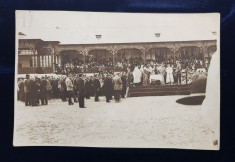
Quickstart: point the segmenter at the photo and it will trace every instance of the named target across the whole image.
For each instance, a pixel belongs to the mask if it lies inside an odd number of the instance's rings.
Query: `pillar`
[[[57,61],[57,56],[55,52],[54,51],[53,57],[54,55],[54,61],[53,59],[54,64],[58,64]]]
[[[97,50],[95,50],[96,52],[96,62],[97,60]]]
[[[205,57],[206,49],[204,49],[203,52],[203,64],[205,61]]]
[[[86,62],[86,53],[84,51],[83,56],[83,63],[85,66]]]
[[[154,53],[155,59],[156,61],[156,48],[154,48]]]
[[[203,45],[200,46],[201,52],[202,50],[203,58],[203,62],[205,62],[205,57],[206,51],[208,48],[208,46],[207,46],[203,44]]]
[[[113,69],[115,72],[115,57],[114,53],[112,53],[113,57]]]
[[[86,70],[86,57],[88,54],[88,52],[85,48],[83,51],[79,51],[83,56],[83,63],[84,73]]]
[[[210,56],[210,51],[208,47],[208,53],[207,51],[208,55],[208,60]]]
[[[109,50],[110,52],[113,56],[113,69],[115,73],[115,54],[119,51],[116,49],[113,49]]]
[[[143,48],[142,50],[141,48],[141,51],[144,55],[144,64],[146,61],[146,54],[148,50],[148,49]]]
[[[48,60],[48,67],[53,67],[50,65],[50,61],[51,55],[47,55],[48,58],[47,62]]]
[[[55,67],[54,58],[55,52],[54,48],[52,48],[52,52],[50,58],[51,56],[51,65],[53,73],[55,73]]]
[[[144,64],[146,61],[146,52],[144,52]]]
[[[44,55],[41,55],[42,61],[42,67],[44,67]]]
[[[61,66],[61,62],[59,60],[61,56],[60,54],[57,54],[55,58],[56,58],[55,62],[57,63],[55,64],[60,64]]]
[[[41,67],[40,62],[40,56],[37,50],[35,50],[35,53],[37,57],[37,67]]]
[[[167,49],[168,48],[165,49],[166,53],[166,58],[168,58],[168,56],[167,53],[168,55],[167,51],[168,53]]]
[[[175,44],[177,45],[173,44],[168,47],[166,48],[169,48],[173,53],[173,59],[175,63],[175,57],[176,53],[181,46],[180,44]]]

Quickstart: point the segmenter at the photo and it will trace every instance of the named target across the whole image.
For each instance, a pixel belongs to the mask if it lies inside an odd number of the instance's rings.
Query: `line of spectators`
[[[88,99],[92,96],[94,96],[95,102],[99,102],[99,95],[106,95],[106,102],[110,102],[114,95],[115,102],[120,102],[120,97],[125,98],[128,94],[128,90],[131,83],[131,73],[127,73],[123,72],[123,73],[114,74],[106,73],[102,75],[88,76],[81,74],[73,74],[75,75],[69,74],[68,76],[62,75],[54,77],[46,76],[42,76],[42,77],[26,75],[26,79],[20,78],[18,80],[18,100],[25,102],[25,106],[30,106],[47,105],[49,99],[56,99],[60,98],[64,102],[68,101],[69,106],[75,104],[73,103],[79,102],[79,105],[82,109],[84,106],[84,98]]]
[[[74,69],[84,68],[83,62],[78,60],[70,64],[59,65],[58,68],[62,68],[62,75],[58,75],[55,77],[46,76],[40,77],[26,75],[26,79],[18,79],[18,100],[25,102],[25,106],[29,106],[48,105],[48,99],[59,98],[63,101],[68,101],[69,105],[79,102],[81,107],[84,107],[84,103],[80,103],[82,101],[81,96],[90,100],[90,96],[94,96],[96,102],[99,101],[99,95],[105,95],[107,103],[114,96],[116,102],[120,102],[120,96],[124,98],[128,96],[128,91],[130,86],[147,86],[151,84],[156,84],[160,85],[169,84],[190,84],[195,77],[199,75],[207,75],[206,72],[209,66],[209,60],[206,58],[204,63],[202,59],[190,59],[180,60],[181,58],[174,62],[172,58],[159,62],[160,59],[153,60],[152,58],[145,61],[141,58],[130,58],[132,59],[116,62],[115,66],[122,68],[122,72],[117,75],[113,73],[113,71],[98,75],[92,76],[87,76]],[[90,63],[86,64],[87,68],[98,66],[108,67],[112,66],[112,62],[103,60],[100,62],[95,62],[98,60],[92,60]],[[157,77],[150,77],[155,75]],[[105,69],[101,70],[105,72]],[[84,86],[83,88],[78,88]]]
[[[71,73],[73,74],[77,74],[83,72],[94,72],[105,71],[111,69],[118,69],[121,71],[126,71],[128,67],[129,68],[133,71],[135,66],[150,66],[153,68],[155,68],[163,63],[166,67],[167,63],[176,67],[177,62],[180,62],[183,69],[187,68],[190,69],[195,70],[199,68],[204,68],[207,70],[209,66],[209,60],[207,57],[204,61],[203,58],[197,57],[174,57],[176,58],[170,57],[158,57],[155,59],[146,59],[145,62],[143,58],[129,58],[131,59],[123,58],[125,59],[115,61],[114,65],[113,67],[113,63],[112,59],[104,59],[96,60],[98,59],[93,59],[88,62],[87,61],[84,65],[83,61],[76,59],[69,63],[57,64],[56,65],[56,73],[59,74],[63,74],[67,75]]]

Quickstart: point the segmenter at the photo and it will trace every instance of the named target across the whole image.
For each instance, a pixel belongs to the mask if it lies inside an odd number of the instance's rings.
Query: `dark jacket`
[[[77,78],[75,82],[76,83],[77,91],[78,95],[81,97],[85,97],[85,87],[84,80],[81,78]]]
[[[65,83],[65,79],[66,78],[62,79],[59,81],[61,88],[60,87],[61,92],[67,91],[67,88]]]
[[[126,89],[127,77],[123,75],[121,78],[122,81],[123,89]]]
[[[112,79],[110,78],[105,78],[104,81],[104,94],[107,95],[112,95],[113,87]]]
[[[100,81],[98,79],[94,79],[93,84],[95,90],[99,90],[100,88]]]
[[[37,98],[38,90],[38,85],[37,87],[36,81],[32,80],[31,83],[31,97],[35,98],[36,96]]]
[[[93,91],[92,90],[92,85],[90,84],[92,84],[90,80],[86,80],[85,83],[85,90],[89,92]]]
[[[40,92],[45,94],[46,96],[47,87],[46,89],[47,82],[44,78],[43,80],[41,80],[40,88]]]

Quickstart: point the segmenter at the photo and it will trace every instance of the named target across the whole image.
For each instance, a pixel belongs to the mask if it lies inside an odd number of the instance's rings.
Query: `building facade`
[[[103,59],[110,60],[114,63],[126,59],[134,58],[138,57],[143,58],[144,61],[150,59],[155,59],[160,56],[166,57],[170,57],[176,61],[179,56],[186,55],[200,55],[203,59],[211,57],[216,50],[217,46],[217,40],[207,40],[185,41],[163,42],[147,42],[139,43],[141,42],[125,43],[113,43],[91,44],[62,44],[58,41],[44,41],[40,39],[19,39],[18,50],[18,74],[43,73],[55,73],[56,67],[58,65],[65,64],[72,61],[76,58],[82,61],[84,65],[95,58],[96,60]]]

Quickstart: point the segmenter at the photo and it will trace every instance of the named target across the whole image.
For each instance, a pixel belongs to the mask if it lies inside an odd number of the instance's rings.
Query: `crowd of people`
[[[47,105],[49,99],[56,98],[61,98],[62,101],[67,102],[67,100],[69,105],[75,104],[73,103],[79,102],[79,108],[85,108],[84,99],[90,99],[91,96],[95,96],[94,97],[95,102],[99,102],[99,95],[106,95],[106,102],[110,102],[114,95],[115,102],[120,102],[120,98],[126,98],[130,84],[131,79],[131,75],[124,72],[122,73],[118,73],[114,74],[106,73],[102,75],[87,76],[83,74],[74,74],[76,75],[69,74],[68,76],[62,75],[54,77],[52,76],[42,76],[42,77],[26,75],[26,79],[22,78],[18,79],[18,100],[25,102],[25,106],[30,106]]]
[[[203,58],[199,57],[184,57],[180,56],[182,57],[166,57],[168,58],[163,57],[159,57],[155,59],[148,59],[144,60],[144,59],[140,57],[134,58],[128,58],[130,59],[125,58],[114,61],[110,58],[109,59],[105,59],[103,58],[98,60],[96,59],[92,59],[84,64],[83,60],[75,59],[74,61],[70,62],[64,62],[61,64],[56,64],[56,73],[58,74],[62,74],[67,75],[71,73],[73,74],[77,74],[83,72],[95,72],[104,71],[108,69],[117,69],[123,71],[127,71],[128,68],[130,68],[132,72],[136,66],[142,66],[151,67],[152,69],[156,69],[163,64],[166,68],[169,63],[174,69],[177,65],[177,62],[181,62],[180,63],[183,68],[187,68],[193,70],[195,70],[199,68],[204,68],[208,69],[209,65],[209,61],[206,57],[205,61]]]
[[[118,61],[114,66],[122,68],[121,72],[114,73],[114,71],[106,71],[95,75],[89,76],[74,69],[84,68],[83,62],[78,60],[76,62],[64,64],[65,65],[57,67],[61,68],[61,72],[55,76],[48,76],[46,75],[41,77],[26,75],[26,78],[18,78],[18,100],[25,102],[25,106],[30,106],[47,105],[50,98],[61,98],[62,101],[67,102],[70,106],[79,101],[79,107],[84,108],[84,99],[89,99],[93,95],[95,102],[99,102],[99,96],[103,94],[106,98],[106,102],[109,102],[114,97],[115,102],[120,102],[120,98],[128,97],[129,87],[132,86],[147,86],[151,84],[159,85],[170,84],[190,84],[194,77],[199,75],[198,72],[202,75],[207,75],[206,72],[209,66],[209,60],[205,59],[205,62],[201,59],[187,59],[183,60],[179,59],[176,62],[172,57],[167,60],[156,59],[156,60],[149,59],[144,61],[142,58],[131,58],[122,62]],[[97,66],[110,67],[112,66],[112,61],[108,61],[102,60],[97,62],[93,60],[85,65],[89,68]],[[155,78],[150,76],[157,76],[158,79]],[[205,69],[201,71],[197,69]]]

